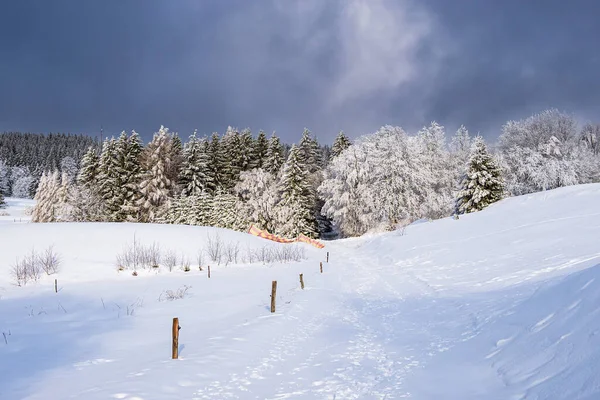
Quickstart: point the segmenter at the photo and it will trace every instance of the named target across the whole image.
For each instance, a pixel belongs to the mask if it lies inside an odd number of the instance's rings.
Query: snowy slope
[[[8,197],[10,198],[5,198],[6,208],[0,208],[0,223],[10,222],[14,223],[17,222],[26,222],[30,221],[31,217],[25,212],[28,207],[33,207],[35,203],[34,200],[28,199],[16,198],[12,198]]]
[[[397,232],[331,242],[322,251],[303,245],[308,259],[302,262],[214,266],[211,279],[195,267],[189,272],[144,272],[137,276],[115,270],[114,257],[134,235],[142,243],[156,242],[194,258],[199,247],[206,247],[206,234],[219,232],[222,239],[258,250],[266,243],[249,235],[210,228],[128,224],[1,224],[0,231],[0,333],[11,331],[6,344],[0,335],[0,399],[9,399],[305,399],[600,399],[598,370],[600,319],[596,317],[600,306],[600,210],[600,185],[584,185],[507,199],[479,213],[409,226],[404,235]],[[10,264],[33,247],[41,249],[50,243],[64,256],[63,270],[58,274],[60,293],[53,292],[53,277],[22,288],[11,286]],[[180,360],[170,360],[170,327],[173,316],[181,318]],[[187,298],[171,301],[159,301],[162,292],[190,285]],[[271,280],[278,280],[277,312],[271,315],[268,309]],[[331,258],[320,275],[319,265],[328,250]],[[304,273],[306,290],[299,289],[298,273]]]

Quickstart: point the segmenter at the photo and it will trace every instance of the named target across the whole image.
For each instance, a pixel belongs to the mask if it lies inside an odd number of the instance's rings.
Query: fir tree
[[[338,156],[346,149],[352,144],[346,135],[341,130],[335,139],[330,153],[330,159],[332,159]]]
[[[233,195],[225,191],[219,191],[215,196],[210,221],[212,226],[235,230],[243,231],[248,228],[246,221],[238,210],[238,205],[237,198]]]
[[[131,221],[137,221],[139,212],[139,196],[140,198],[139,185],[142,177],[141,156],[143,148],[140,136],[136,131],[133,130],[126,143],[126,151],[123,155],[123,160],[124,172],[121,177],[122,185],[122,197],[123,201],[120,214],[124,220]]]
[[[154,222],[159,220],[166,206],[174,188],[174,183],[170,178],[168,173],[171,167],[171,158],[173,154],[172,147],[172,139],[168,133],[168,129],[162,126],[158,132],[154,134],[152,141],[147,145],[142,154],[142,165],[145,172],[139,185],[140,197],[138,201],[141,222]]]
[[[104,203],[105,220],[109,221],[113,221],[120,209],[122,204],[122,199],[120,196],[119,169],[117,157],[117,143],[115,139],[111,138],[104,141],[102,152],[100,156],[98,172],[98,192]]]
[[[263,168],[266,162],[269,144],[264,131],[260,130],[256,140],[254,144],[254,152],[255,162],[253,166],[255,168]]]
[[[35,196],[36,204],[32,213],[32,222],[52,222],[57,221],[60,217],[60,212],[63,205],[60,193],[61,185],[58,170],[55,170],[52,174],[46,173],[42,174]]]
[[[183,161],[183,145],[181,139],[177,133],[170,133],[171,141],[171,165],[168,172],[169,179],[173,182],[177,183]],[[168,134],[168,128],[165,128]],[[177,191],[177,188],[174,187],[174,190]]]
[[[319,146],[318,141],[314,138],[309,130],[305,128],[300,141],[299,146],[299,157],[302,163],[308,168],[308,172],[312,174],[320,170],[321,168],[321,152]]]
[[[183,155],[183,159],[180,177],[180,183],[182,187],[182,196],[189,196],[197,194],[209,188],[208,163],[208,156],[204,150],[204,144],[196,136],[196,131],[190,137],[184,148]]]
[[[281,223],[287,221],[281,233],[289,237],[299,233],[312,237],[316,237],[316,221],[314,215],[314,203],[311,194],[310,182],[308,180],[306,172],[307,168],[302,161],[300,148],[293,145],[290,151],[289,157],[284,166],[280,184],[281,200],[280,205],[283,215],[279,220]]]
[[[247,171],[256,167],[257,161],[255,151],[255,144],[250,129],[247,128],[243,130],[240,136],[239,141],[239,147],[237,163],[239,167],[240,172]],[[232,183],[233,187],[239,179],[239,172]]]
[[[240,134],[237,129],[230,126],[223,136],[221,143],[223,159],[224,160],[221,176],[222,174],[220,189],[229,189],[234,186],[238,179],[242,169],[243,151]]]
[[[98,173],[99,167],[99,158],[96,150],[94,147],[90,146],[81,161],[80,167],[77,179],[78,184],[89,189],[95,188],[97,184]]]
[[[0,208],[4,208],[6,205],[5,199],[3,194],[1,190],[0,193]]]
[[[467,173],[464,176],[461,183],[461,189],[456,204],[456,213],[461,214],[479,211],[502,198],[504,191],[504,185],[500,168],[494,159],[492,155],[488,152],[483,138],[477,137],[474,142],[471,149],[471,156],[468,165]]]
[[[224,153],[219,134],[215,132],[212,134],[210,142],[206,143],[207,149],[208,161],[207,188],[210,193],[213,193],[223,186],[225,179],[226,181],[225,160]]]
[[[264,169],[268,172],[276,176],[278,175],[284,163],[283,154],[283,148],[278,137],[273,133],[269,141],[266,157],[264,164]]]

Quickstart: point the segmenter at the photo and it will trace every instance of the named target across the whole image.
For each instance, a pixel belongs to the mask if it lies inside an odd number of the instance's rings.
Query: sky
[[[401,126],[411,134],[434,120],[445,126],[450,134],[461,124],[493,141],[507,120],[523,118],[552,106],[574,115],[580,122],[600,122],[600,22],[600,2],[592,0],[451,0],[115,0],[93,1],[67,0],[7,0],[0,2],[0,131],[99,133],[102,126],[105,136],[135,129],[147,140],[162,124],[186,137],[196,129],[200,134],[221,133],[229,126],[276,132],[287,144],[297,141],[306,126],[323,142],[330,142],[341,129],[353,137],[372,132],[387,124]]]

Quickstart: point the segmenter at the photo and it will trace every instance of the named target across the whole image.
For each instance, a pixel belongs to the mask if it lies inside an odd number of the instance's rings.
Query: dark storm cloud
[[[0,4],[0,130],[98,132],[101,123],[109,134],[136,128],[146,139],[161,123],[185,136],[197,128],[202,133],[224,130],[227,125],[277,131],[288,143],[297,139],[304,125],[328,142],[341,128],[353,135],[370,132],[383,124],[398,124],[412,131],[434,119],[454,130],[460,123],[491,137],[497,135],[500,126],[506,119],[519,118],[548,107],[560,107],[584,119],[594,119],[600,110],[600,58],[596,43],[600,29],[595,20],[600,8],[594,1],[453,1],[363,0],[245,1],[239,0],[109,1],[5,1]]]

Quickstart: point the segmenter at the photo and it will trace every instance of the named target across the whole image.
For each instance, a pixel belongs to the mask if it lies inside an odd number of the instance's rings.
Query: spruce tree
[[[265,170],[276,176],[278,175],[284,163],[283,152],[283,148],[278,137],[273,133],[269,141],[266,157],[263,167]]]
[[[266,135],[264,131],[260,130],[256,140],[254,144],[254,152],[255,162],[252,168],[263,168],[266,162],[267,155],[269,144]]]
[[[0,193],[0,208],[4,208],[6,205],[5,199],[3,194],[1,190]]]
[[[117,157],[117,141],[113,138],[105,140],[100,158],[98,172],[98,192],[104,204],[103,208],[105,213],[104,220],[109,221],[113,221],[121,206],[122,200],[120,196],[119,169]]]
[[[147,145],[142,154],[142,165],[144,172],[141,181],[139,185],[140,197],[138,201],[141,222],[154,222],[159,221],[166,206],[168,206],[168,200],[173,194],[174,182],[170,179],[169,173],[171,166],[171,157],[173,156],[172,143],[172,138],[168,133],[168,129],[162,126],[158,132],[154,134],[152,141]]]
[[[143,150],[143,146],[139,134],[133,130],[126,143],[126,151],[123,155],[123,160],[124,172],[122,176],[122,197],[123,201],[120,214],[124,220],[131,221],[137,221],[139,212],[139,197],[140,199],[139,185],[142,177],[141,156]]]
[[[502,198],[504,191],[504,185],[501,169],[487,149],[483,138],[477,136],[471,148],[471,154],[466,173],[461,182],[461,190],[458,195],[456,203],[456,213],[461,214],[479,211]]]
[[[240,140],[239,147],[237,164],[239,165],[240,172],[247,171],[256,167],[257,161],[255,151],[255,144],[250,129],[246,128],[242,132],[239,139]],[[232,187],[236,184],[239,179],[239,172],[233,182]]]
[[[173,182],[177,183],[179,178],[181,168],[183,160],[183,145],[181,139],[177,133],[172,133],[168,132],[168,128],[165,128],[166,132],[170,134],[171,140],[171,165],[168,172],[169,179]],[[176,192],[178,188],[174,187],[174,189]]]
[[[245,219],[238,210],[237,197],[225,191],[218,191],[214,197],[213,202],[214,200],[210,221],[212,226],[241,231],[248,229],[247,223]]]
[[[89,189],[96,188],[98,182],[97,182],[99,166],[99,157],[95,147],[90,146],[81,161],[79,172],[77,179],[77,183],[82,186]]]
[[[183,196],[189,196],[197,194],[209,188],[208,163],[208,156],[204,150],[204,144],[196,136],[196,131],[190,137],[184,148],[183,155],[183,159],[180,177],[180,181]]]
[[[332,159],[340,155],[343,151],[349,147],[350,147],[351,143],[347,136],[345,135],[343,131],[340,131],[336,138],[335,138],[330,154],[330,159]]]
[[[243,151],[240,134],[237,129],[230,126],[223,136],[221,143],[223,158],[223,164],[221,184],[221,189],[229,189],[233,187],[237,181],[240,173],[242,169]]]
[[[287,221],[286,225],[289,229],[284,229],[283,234],[289,237],[302,233],[310,237],[316,237],[316,221],[313,210],[314,204],[311,192],[310,183],[307,176],[307,167],[302,161],[300,148],[292,145],[289,156],[284,166],[280,183],[281,201],[279,205],[284,212],[284,217]]]
[[[210,142],[206,143],[207,148],[206,152],[208,156],[208,170],[207,188],[210,193],[216,192],[219,188],[223,187],[224,182],[226,179],[225,162],[225,158],[219,134],[215,132],[212,134]]]
[[[299,145],[299,156],[301,161],[307,168],[308,173],[313,174],[321,169],[321,151],[317,140],[314,138],[309,130],[305,128],[301,139]]]

